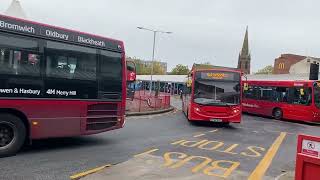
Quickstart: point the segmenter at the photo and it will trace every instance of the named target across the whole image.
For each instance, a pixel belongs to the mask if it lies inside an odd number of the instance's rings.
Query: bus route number
[[[56,90],[54,89],[48,89],[46,93],[50,95],[55,95]]]
[[[67,91],[52,89],[48,89],[46,92],[46,94],[51,95],[66,96],[76,96],[77,94],[77,92],[75,91]]]

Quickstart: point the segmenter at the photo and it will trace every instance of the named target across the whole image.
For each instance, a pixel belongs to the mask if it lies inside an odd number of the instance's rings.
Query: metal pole
[[[154,68],[153,70],[154,63],[155,51],[156,37],[156,35],[157,31],[153,31],[154,34],[153,47],[152,59],[151,66],[151,72],[150,87],[150,95],[152,91],[153,76],[153,72]]]

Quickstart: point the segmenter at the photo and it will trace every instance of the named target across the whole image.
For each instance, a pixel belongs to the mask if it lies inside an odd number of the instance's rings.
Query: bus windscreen
[[[238,105],[240,102],[240,74],[231,72],[219,72],[213,71],[211,72],[208,71],[204,72],[197,72],[196,75],[194,90],[194,102],[198,104],[207,105],[225,106],[234,105]]]

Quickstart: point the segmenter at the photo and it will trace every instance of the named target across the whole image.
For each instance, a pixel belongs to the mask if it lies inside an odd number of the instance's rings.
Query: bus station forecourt
[[[270,84],[250,85],[247,80],[263,78],[270,80],[274,78],[287,78],[283,76],[253,76],[241,77],[242,73],[236,70],[224,69],[193,71],[191,83],[185,75],[186,82],[171,81],[163,84],[170,84],[171,90],[157,93],[148,97],[140,91],[135,92],[132,97],[145,105],[138,108],[150,111],[174,107],[172,111],[158,114],[125,117],[126,112],[128,71],[125,60],[124,45],[122,41],[1,15],[0,38],[1,81],[0,118],[0,179],[116,179],[248,179],[252,180],[267,179],[294,179],[295,170],[295,160],[297,151],[297,136],[302,133],[315,136],[320,136],[319,126],[314,123],[318,121],[318,109],[319,97],[317,81],[307,81],[290,77],[291,82],[297,79],[297,84],[274,87]],[[265,113],[241,114],[241,101],[255,97],[246,107],[269,106]],[[309,106],[313,109],[304,109],[312,114],[312,120],[296,117],[288,117],[286,109]],[[278,99],[269,100],[262,98],[271,96],[277,94]],[[259,100],[266,100],[265,104],[256,105]],[[311,176],[320,179],[320,174]],[[143,81],[138,76],[136,81]]]

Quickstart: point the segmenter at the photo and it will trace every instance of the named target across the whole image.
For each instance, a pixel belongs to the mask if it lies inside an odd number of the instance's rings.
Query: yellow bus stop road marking
[[[269,167],[278,150],[281,145],[287,134],[286,132],[281,132],[280,134],[269,149],[263,158],[259,163],[255,169],[251,174],[248,179],[249,180],[261,180]]]
[[[151,149],[145,152],[144,152],[133,156],[136,157],[143,156],[147,154],[152,154],[150,153],[160,150],[155,148],[153,149]]]
[[[111,166],[111,164],[109,164],[99,167],[83,172],[76,174],[75,174],[71,176],[70,177],[71,180],[77,180],[90,174],[92,174],[99,171],[103,169]]]

